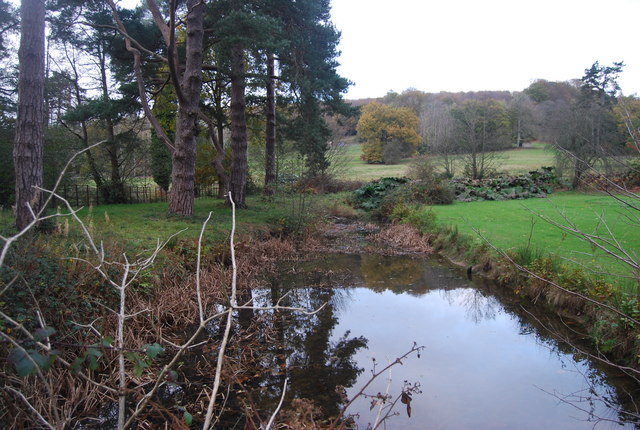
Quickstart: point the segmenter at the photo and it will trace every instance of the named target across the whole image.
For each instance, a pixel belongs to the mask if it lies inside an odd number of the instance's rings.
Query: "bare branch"
[[[274,422],[276,416],[280,410],[283,404],[287,389],[288,378],[285,378],[283,386],[282,393],[280,400],[276,408],[270,418],[265,428],[265,430],[270,430]]]

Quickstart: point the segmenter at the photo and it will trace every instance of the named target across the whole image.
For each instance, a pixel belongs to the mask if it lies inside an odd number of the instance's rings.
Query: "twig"
[[[285,378],[281,397],[279,403],[270,418],[265,428],[265,430],[270,430],[271,426],[272,426],[276,416],[280,410],[283,404],[287,389],[288,378]]]
[[[213,387],[203,427],[203,429],[208,430],[211,426],[211,422],[216,399],[220,384],[222,369],[226,348],[229,338],[232,322],[232,310],[237,304],[236,294],[237,284],[237,266],[235,257],[234,240],[236,224],[235,209],[235,204],[230,191],[227,196],[232,207],[232,227],[230,235],[230,247],[232,266],[232,277],[230,303],[227,313],[227,317],[224,335],[219,348]]]

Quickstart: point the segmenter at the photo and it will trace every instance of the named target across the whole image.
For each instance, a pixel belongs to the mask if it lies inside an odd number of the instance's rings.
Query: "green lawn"
[[[182,238],[197,239],[202,225],[210,210],[213,214],[206,231],[206,238],[212,242],[226,241],[231,229],[231,209],[225,206],[223,201],[215,199],[197,199],[195,203],[193,216],[186,218],[167,216],[167,203],[126,204],[106,205],[82,209],[79,214],[83,221],[87,224],[97,240],[113,240],[127,245],[128,249],[139,249],[153,247],[157,240],[166,240],[173,234],[185,230],[178,236]],[[266,230],[271,227],[279,228],[297,214],[300,200],[280,197],[273,202],[267,202],[260,195],[247,198],[248,209],[237,211],[238,236],[257,230]],[[2,211],[0,215],[0,231],[11,233],[13,221],[11,211]],[[64,218],[55,218],[59,230],[64,230]],[[69,219],[70,231],[77,235],[73,222]]]
[[[370,181],[384,177],[398,177],[405,176],[407,167],[411,159],[404,159],[401,163],[393,165],[377,164],[369,164],[361,159],[362,152],[360,143],[348,143],[338,156],[337,165],[337,173],[342,179],[366,181]]]
[[[549,253],[596,268],[600,267],[618,270],[619,266],[601,252],[593,253],[589,245],[582,241],[569,235],[564,235],[561,230],[538,217],[535,213],[539,213],[561,222],[563,213],[584,231],[591,232],[595,231],[598,225],[598,215],[603,214],[609,226],[622,245],[637,255],[640,248],[640,230],[625,217],[627,213],[610,197],[600,194],[588,194],[569,192],[555,193],[544,199],[513,200],[505,201],[458,202],[448,206],[435,206],[424,209],[434,211],[439,225],[455,225],[461,233],[475,237],[477,242],[481,242],[474,228],[483,234],[493,245],[504,250],[511,249],[526,245],[533,227],[532,245]]]
[[[404,176],[411,159],[406,159],[397,165],[368,164],[360,158],[362,153],[361,144],[351,139],[340,156],[338,174],[345,179],[368,181],[390,176]],[[513,174],[525,173],[532,170],[538,169],[543,166],[554,166],[554,156],[550,145],[536,142],[524,148],[513,149],[497,152],[495,167],[498,171]],[[463,168],[462,161],[457,161],[456,174],[461,174]],[[434,158],[437,166],[439,160]],[[463,155],[456,158],[461,159]]]

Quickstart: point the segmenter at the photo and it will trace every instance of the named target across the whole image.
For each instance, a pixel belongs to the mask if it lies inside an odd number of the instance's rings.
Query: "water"
[[[632,424],[619,425],[611,422],[626,416],[617,409],[630,406],[634,398],[640,399],[638,388],[612,371],[596,366],[546,334],[541,325],[554,324],[554,319],[537,309],[525,312],[516,298],[487,283],[474,283],[464,278],[462,272],[436,262],[406,257],[389,257],[373,255],[334,255],[307,264],[295,272],[279,277],[270,290],[271,296],[292,289],[289,304],[314,308],[327,301],[328,306],[312,318],[291,315],[280,331],[284,346],[279,349],[286,357],[285,372],[291,380],[290,396],[315,398],[330,415],[340,408],[339,396],[332,394],[332,386],[344,384],[350,398],[369,380],[375,357],[377,370],[409,350],[414,342],[425,347],[418,358],[415,354],[392,368],[391,373],[380,376],[366,392],[373,394],[387,390],[394,397],[399,395],[404,381],[420,384],[422,394],[413,395],[410,419],[405,405],[398,402],[394,410],[399,414],[386,422],[388,429],[548,429],[637,428]],[[349,409],[360,429],[375,421],[376,409],[370,410],[371,400],[361,399]]]

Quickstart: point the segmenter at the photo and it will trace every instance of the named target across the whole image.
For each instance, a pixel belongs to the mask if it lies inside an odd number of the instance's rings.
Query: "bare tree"
[[[429,153],[437,157],[435,162],[443,168],[446,175],[450,177],[454,177],[456,166],[456,155],[460,149],[456,146],[454,136],[454,123],[451,113],[451,105],[436,101],[425,107],[421,114],[420,121],[420,132],[427,146]]]

